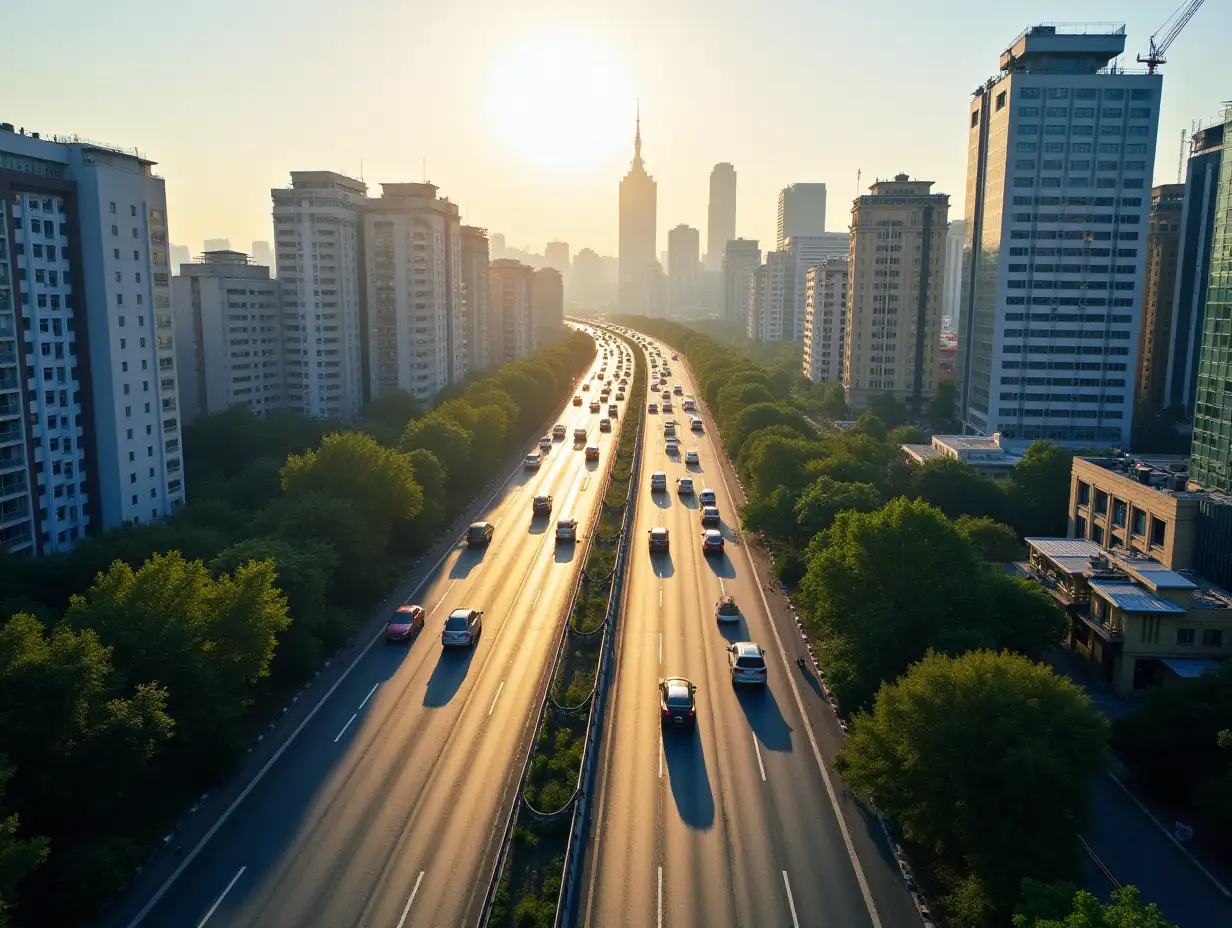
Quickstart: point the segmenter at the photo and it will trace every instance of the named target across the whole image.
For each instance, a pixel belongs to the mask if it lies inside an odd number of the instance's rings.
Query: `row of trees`
[[[784,370],[765,370],[734,349],[670,322],[640,319],[632,324],[685,352],[748,496],[742,524],[765,538],[822,657],[828,683],[854,724],[838,761],[848,783],[874,797],[926,865],[951,924],[977,928],[1008,923],[1017,908],[1021,925],[1101,925],[1106,911],[1061,881],[1079,874],[1079,834],[1088,813],[1088,781],[1105,761],[1108,727],[1079,689],[1038,661],[1065,634],[1065,615],[1044,591],[1003,571],[1004,562],[1021,555],[1024,534],[1062,534],[1071,456],[1044,442],[1033,446],[1009,478],[995,482],[956,460],[940,459],[920,467],[910,465],[899,445],[927,440],[894,397],[884,397],[849,429],[836,428],[831,419],[848,416],[840,387],[808,385]],[[1128,895],[1107,923],[1127,912],[1157,917]],[[939,406],[926,414],[938,420],[947,412]],[[815,415],[825,403],[831,416]]]
[[[427,413],[403,393],[371,403],[358,430],[277,413],[259,422],[241,408],[202,418],[185,428],[187,483],[193,502],[162,524],[128,528],[84,541],[72,553],[28,560],[0,556],[0,604],[8,618],[0,627],[0,925],[83,924],[128,881],[153,844],[193,799],[236,768],[253,736],[293,691],[350,637],[411,561],[429,548],[470,499],[566,396],[595,353],[592,339],[574,332],[538,354],[454,389]]]

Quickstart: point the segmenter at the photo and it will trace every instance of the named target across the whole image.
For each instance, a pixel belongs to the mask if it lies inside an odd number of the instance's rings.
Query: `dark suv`
[[[487,546],[491,541],[494,534],[494,525],[489,522],[483,521],[470,524],[465,537],[468,547]]]

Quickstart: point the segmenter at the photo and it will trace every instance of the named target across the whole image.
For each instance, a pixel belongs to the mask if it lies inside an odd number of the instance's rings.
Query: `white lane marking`
[[[850,860],[873,928],[882,928],[882,924],[865,874],[837,799],[831,779],[822,757],[818,743],[793,674],[775,621],[762,585],[759,581],[756,585],[788,681],[810,744],[815,761],[821,774]],[[748,545],[740,544],[752,577],[756,578],[757,574]],[[727,481],[721,462],[718,468],[719,476],[729,500],[735,500]]]
[[[335,738],[333,743],[338,743],[338,742],[350,725],[357,718],[357,713],[354,713],[344,725]]]
[[[424,875],[424,871],[420,871],[412,891],[408,899],[396,928],[403,928],[407,918],[410,908],[417,893]]]
[[[758,742],[756,735],[754,733],[753,742],[762,781],[766,781],[766,775]]]
[[[443,595],[429,613],[431,615],[441,606],[458,581],[454,580],[450,584]]]
[[[367,703],[380,685],[378,681],[372,688],[363,701],[359,706],[359,710],[362,710]]]
[[[657,917],[657,924],[658,928],[662,928],[663,920],[663,871],[661,865],[658,868],[658,894]]]
[[[723,578],[720,576],[719,581],[722,596],[723,595],[726,596],[725,590],[725,586],[723,582]]]
[[[209,920],[232,888],[246,870],[246,865],[241,867],[202,919],[198,924],[198,928],[202,928]]]
[[[663,591],[662,586],[659,589],[659,605],[662,609],[663,601]]]
[[[662,634],[661,631],[658,635],[658,662],[662,665]]]
[[[581,486],[581,491],[585,491],[587,489],[589,482],[589,476],[584,476]]]
[[[659,748],[658,778],[662,777],[664,762],[664,747],[663,738],[661,733]]]
[[[503,679],[499,685],[490,707],[488,714],[489,718],[491,716],[503,687],[505,681]]]
[[[532,604],[532,610],[536,607],[542,592],[542,587],[537,593],[533,603]]]
[[[494,524],[494,526],[499,526],[500,522],[503,520],[503,516],[499,517],[498,518]]]
[[[794,901],[788,877],[787,871],[783,870],[782,873],[790,909],[793,928],[799,928],[799,923],[794,905]]]

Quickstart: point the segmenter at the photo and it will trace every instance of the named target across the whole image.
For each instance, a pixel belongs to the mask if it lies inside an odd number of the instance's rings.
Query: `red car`
[[[424,626],[425,618],[425,613],[420,605],[403,605],[398,608],[387,623],[385,631],[385,641],[390,642],[410,642]]]

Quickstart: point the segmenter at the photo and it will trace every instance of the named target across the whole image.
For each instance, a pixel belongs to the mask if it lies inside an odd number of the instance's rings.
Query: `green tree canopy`
[[[846,401],[845,389],[840,381],[826,381],[816,385],[808,399],[811,406],[820,416],[834,420],[847,420],[850,414]]]
[[[780,425],[792,427],[808,438],[815,438],[815,430],[798,411],[777,403],[755,403],[739,411],[726,426],[726,441],[729,455],[734,459],[739,457],[740,451],[746,441],[753,433],[770,426]]]
[[[999,564],[1013,561],[1023,555],[1024,548],[1013,528],[986,516],[975,517],[963,514],[955,522],[955,526],[972,544],[979,558],[986,562]]]
[[[875,795],[880,810],[899,824],[908,839],[930,847],[940,859],[974,874],[1003,913],[1015,904],[1023,877],[1063,878],[1079,871],[1077,835],[1087,819],[1089,781],[1102,767],[1106,755],[1107,727],[1079,687],[1043,666],[1009,653],[972,651],[955,658],[933,654],[911,667],[900,679],[882,687],[870,712],[859,714],[838,760],[839,770],[856,789]]]
[[[1013,928],[1177,928],[1158,911],[1154,903],[1144,905],[1136,886],[1126,886],[1113,890],[1111,903],[1103,904],[1092,894],[1069,883],[1045,884],[1027,877],[1023,882],[1023,901],[1013,915]]]
[[[830,528],[838,514],[844,511],[871,512],[879,508],[883,502],[875,487],[868,483],[843,483],[823,475],[812,482],[800,495],[795,506],[797,529],[796,540],[805,544],[816,535]]]
[[[956,405],[957,401],[955,379],[951,377],[942,377],[939,382],[937,391],[927,405],[924,411],[925,417],[934,430],[940,432],[956,431]]]
[[[880,442],[886,439],[888,429],[886,423],[878,416],[870,412],[861,415],[856,421],[851,430],[851,434],[865,436]]]
[[[411,420],[423,416],[425,411],[421,403],[404,390],[395,389],[383,389],[379,397],[368,402],[364,407],[363,426],[378,442],[387,447],[395,447],[407,424]]]
[[[906,406],[891,393],[887,392],[873,395],[869,400],[867,411],[882,421],[888,429],[907,423],[910,413]]]
[[[1006,510],[1005,494],[1000,485],[976,471],[971,465],[947,456],[939,456],[912,470],[911,493],[955,519],[964,515],[980,516],[989,515],[996,516]]]
[[[890,430],[885,437],[887,441],[893,444],[928,444],[929,439],[926,435],[918,426],[910,425],[903,425]]]
[[[1043,440],[1034,442],[1016,464],[1011,475],[1016,513],[1015,524],[1022,536],[1043,536],[1062,537],[1067,534],[1068,519],[1067,515],[1073,453]]]

